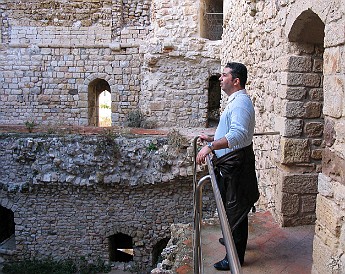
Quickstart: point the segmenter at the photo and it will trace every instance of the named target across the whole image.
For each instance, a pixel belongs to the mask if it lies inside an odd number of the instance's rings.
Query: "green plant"
[[[35,126],[37,126],[37,124],[33,121],[27,121],[26,120],[25,125],[27,129],[30,133],[32,132]]]
[[[127,115],[127,125],[130,127],[140,127],[143,121],[143,116],[140,110],[133,110],[135,111],[130,111]]]
[[[154,151],[158,150],[157,146],[155,145],[157,144],[151,143],[150,143],[146,149],[149,151]]]
[[[100,107],[101,108],[106,109],[110,109],[111,108],[110,105],[105,104],[101,104]]]
[[[118,135],[109,129],[104,129],[101,135],[100,141],[97,144],[95,152],[94,151],[95,155],[105,154],[112,155],[114,159],[118,158],[119,152],[119,147],[115,140],[116,139]]]
[[[168,140],[168,144],[178,149],[182,149],[186,147],[188,142],[187,138],[180,134],[181,133],[177,130],[174,129],[168,133],[167,136]]]

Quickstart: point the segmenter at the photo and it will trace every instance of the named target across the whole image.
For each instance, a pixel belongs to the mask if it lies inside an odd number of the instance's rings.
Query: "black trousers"
[[[217,182],[225,209],[228,221],[229,226],[232,232],[232,235],[238,256],[241,265],[243,265],[245,253],[247,245],[248,235],[248,214],[252,206],[242,206],[238,204],[233,204],[233,201],[229,201],[229,197],[232,196],[229,192],[233,191],[229,187],[229,178],[224,178],[219,174],[217,174]]]
[[[232,232],[232,234],[235,245],[240,263],[242,266],[244,262],[244,258],[247,244],[248,236],[248,215],[246,215],[243,219],[235,228]]]

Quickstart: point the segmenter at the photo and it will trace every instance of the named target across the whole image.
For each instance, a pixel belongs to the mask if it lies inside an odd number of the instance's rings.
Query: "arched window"
[[[89,126],[111,126],[111,91],[108,82],[102,79],[96,79],[90,83],[88,89],[88,114]]]

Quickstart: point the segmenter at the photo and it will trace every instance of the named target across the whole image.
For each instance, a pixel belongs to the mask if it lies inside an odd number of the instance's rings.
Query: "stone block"
[[[312,69],[312,62],[311,57],[307,56],[289,56],[288,63],[288,71],[293,72],[310,72]]]
[[[322,113],[322,103],[320,102],[306,102],[304,106],[305,110],[304,114],[304,118],[309,118],[307,119],[314,118],[320,118]]]
[[[150,109],[153,111],[164,110],[165,108],[165,102],[151,102],[150,105]]]
[[[313,67],[312,71],[314,72],[321,73],[323,72],[323,59],[321,58],[317,58],[313,60]]]
[[[284,116],[288,117],[289,118],[301,118],[305,116],[305,111],[304,104],[303,102],[295,101],[289,101],[291,102],[287,102]]]
[[[307,122],[305,125],[305,132],[306,136],[311,138],[320,137],[324,134],[323,133],[324,126],[322,122]]]
[[[317,195],[316,216],[318,221],[322,226],[327,228],[335,237],[339,237],[340,236],[340,232],[341,224],[343,223],[344,213],[345,212],[341,212],[339,206],[332,200],[328,198],[321,195]]]
[[[302,73],[292,72],[288,72],[286,73],[282,73],[282,84],[285,84],[289,86],[296,86],[315,87],[320,87],[321,81],[321,74],[315,73]]]
[[[323,151],[322,149],[313,149],[311,152],[311,158],[315,160],[320,160],[322,159],[322,155]]]
[[[327,197],[333,197],[334,192],[332,183],[331,178],[322,173],[319,173],[318,180],[318,191],[320,195]]]
[[[336,181],[340,182],[341,184],[345,185],[345,161],[344,156],[330,148],[326,147],[323,152],[322,163],[323,169],[323,173]]]
[[[300,119],[285,119],[285,123],[284,130],[282,135],[285,137],[298,137],[302,135],[303,129],[303,121]]]
[[[302,214],[307,213],[313,213],[315,212],[316,202],[316,194],[312,195],[305,195],[301,196],[300,200],[301,204],[301,208],[300,209]]]
[[[326,117],[324,121],[325,121],[324,128],[324,135],[325,145],[330,147],[334,144],[336,137],[335,139],[335,134],[336,134],[334,126],[335,124],[334,120]]]
[[[300,139],[282,138],[281,141],[281,162],[284,164],[305,163],[310,161],[310,150],[309,141],[306,139]]]
[[[334,184],[334,200],[340,207],[343,212],[345,209],[345,186],[337,182],[335,183]]]
[[[324,103],[323,112],[324,114],[335,118],[339,118],[342,117],[344,105],[344,96],[345,78],[344,76],[334,75],[324,76]]]
[[[303,194],[317,194],[317,190],[318,190],[317,186],[318,182],[318,174],[295,174],[291,175],[290,174],[286,175],[283,175],[282,180],[282,191],[286,193]]]
[[[313,263],[314,261],[312,272],[313,274],[330,273],[337,273],[339,272],[334,272],[333,268],[338,268],[339,266],[337,261],[334,256],[337,252],[337,250],[335,250],[330,247],[324,243],[323,242],[321,238],[316,235],[314,236],[313,245]]]
[[[311,88],[309,91],[309,96],[310,100],[319,101],[323,101],[323,89],[321,88]]]
[[[282,193],[281,213],[282,215],[289,216],[293,216],[298,214],[299,210],[299,195],[296,194]]]
[[[329,22],[325,27],[325,34],[324,45],[327,49],[328,48],[334,47],[338,45],[345,44],[345,39],[344,22],[341,23],[337,20],[332,21],[334,22]]]

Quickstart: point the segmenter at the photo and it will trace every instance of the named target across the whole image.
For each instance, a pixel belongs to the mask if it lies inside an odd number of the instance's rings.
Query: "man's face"
[[[224,68],[223,72],[219,78],[220,82],[221,89],[227,94],[229,95],[238,90],[239,83],[239,79],[237,78],[233,78],[231,74],[231,69],[226,67],[227,68]]]

